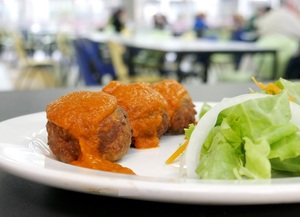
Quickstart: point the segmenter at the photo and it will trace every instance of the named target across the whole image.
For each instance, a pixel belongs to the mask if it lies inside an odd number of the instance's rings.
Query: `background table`
[[[273,63],[272,67],[273,71],[273,79],[276,79],[277,75],[277,51],[275,48],[258,46],[256,43],[252,42],[227,41],[223,41],[201,40],[202,39],[194,40],[186,40],[173,38],[168,40],[157,41],[152,39],[132,38],[123,38],[120,42],[127,46],[128,50],[129,69],[130,73],[134,71],[134,64],[130,61],[134,55],[134,52],[130,52],[135,49],[143,49],[155,51],[168,52],[172,52],[177,54],[177,61],[180,63],[182,59],[185,55],[193,54],[200,58],[203,65],[203,82],[207,83],[210,65],[211,61],[210,57],[215,54],[245,55],[246,54],[271,54],[273,57]],[[185,73],[181,69],[180,67],[177,67],[177,75],[180,82],[182,81]]]
[[[272,67],[273,75],[273,79],[277,78],[278,71],[277,48],[266,46],[261,46],[254,42],[228,41],[200,39],[189,40],[175,37],[165,38],[158,38],[147,36],[148,35],[126,37],[118,35],[107,35],[99,33],[94,33],[94,34],[83,36],[100,43],[104,43],[108,40],[114,40],[124,45],[128,48],[127,52],[128,58],[128,70],[130,74],[135,74],[135,69],[133,60],[136,53],[136,49],[143,49],[153,51],[158,51],[166,53],[172,52],[177,54],[177,62],[181,62],[182,58],[186,55],[191,54],[201,57],[201,61],[203,65],[203,82],[207,83],[210,65],[211,61],[210,57],[214,54],[224,54],[237,55],[252,54],[250,55],[259,54],[271,54],[273,57],[273,63]],[[185,74],[178,66],[176,71],[179,82],[181,81]]]
[[[50,187],[23,179],[10,174],[0,169],[0,216],[8,217],[13,216],[19,217],[20,216],[40,216],[44,217],[53,216],[57,217],[64,216],[146,216],[178,216],[182,217],[197,216],[207,217],[220,216],[245,216],[268,217],[299,216],[300,210],[300,204],[278,204],[270,205],[240,206],[223,206],[201,205],[177,204],[109,197],[81,193]],[[64,94],[77,90],[73,89],[53,89],[33,91],[16,91],[0,92],[0,121],[18,116],[37,112],[44,111],[48,103]],[[218,101],[225,97],[230,97],[249,92],[249,87],[255,90],[259,89],[252,83],[250,84],[221,84],[217,86],[209,85],[200,85],[186,86],[194,101]],[[88,90],[97,90],[102,89],[99,87],[93,87]]]

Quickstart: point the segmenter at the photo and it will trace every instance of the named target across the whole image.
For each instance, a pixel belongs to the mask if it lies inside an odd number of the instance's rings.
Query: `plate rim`
[[[99,195],[155,201],[194,204],[227,204],[231,205],[246,204],[266,204],[283,203],[300,202],[300,177],[279,178],[267,180],[202,180],[188,179],[184,177],[179,178],[149,177],[121,174],[76,167],[79,172],[74,174],[72,171],[56,170],[43,167],[31,168],[26,165],[20,168],[20,162],[6,159],[0,151],[0,168],[10,174],[38,183],[54,187],[75,191]],[[0,122],[0,128],[4,125],[24,119],[28,119],[45,115],[45,111],[21,115]],[[74,168],[75,166],[70,165],[48,158],[48,160],[57,162],[57,164],[63,164],[68,168]],[[0,146],[11,145],[2,141],[0,136]],[[46,160],[46,156],[40,155],[41,160]],[[20,144],[21,147],[26,144]],[[178,197],[179,192],[181,196]]]

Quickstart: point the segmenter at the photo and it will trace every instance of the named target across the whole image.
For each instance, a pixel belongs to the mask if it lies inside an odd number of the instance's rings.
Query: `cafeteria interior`
[[[287,69],[291,61],[299,52],[299,45],[297,35],[286,32],[277,34],[274,26],[269,35],[258,27],[254,21],[271,13],[286,7],[285,2],[295,11],[299,9],[299,1],[285,0],[212,0],[208,1],[184,0],[73,0],[42,0],[38,1],[30,0],[0,0],[0,14],[0,91],[93,86],[104,85],[113,80],[118,80],[132,83],[131,76],[140,76],[139,81],[154,81],[169,78],[179,79],[180,70],[180,83],[200,85],[205,82],[215,85],[221,82],[250,82],[252,78],[258,76],[262,81],[280,77],[296,76],[287,74]],[[276,65],[274,69],[275,55],[255,53],[254,55],[246,52],[237,54],[217,52],[204,56],[196,50],[185,50],[179,55],[178,50],[149,49],[146,47],[134,45],[137,38],[141,41],[150,41],[165,44],[171,41],[177,42],[187,46],[200,42],[208,47],[212,44],[222,43],[221,47],[228,42],[247,43],[265,45],[276,50]],[[91,42],[91,46],[96,46],[97,51],[90,55],[77,49],[77,42],[81,39]],[[121,49],[122,71],[114,59],[114,52],[119,48],[111,48],[107,43],[116,38]],[[128,58],[128,44],[122,44],[124,37],[135,53]],[[259,77],[258,71],[269,75]],[[276,67],[277,75],[270,76]],[[116,11],[121,11],[121,15],[117,18]],[[207,75],[207,79],[203,81],[204,71]],[[265,40],[271,33],[272,37]],[[125,75],[120,75],[121,70]],[[209,67],[204,66],[209,63]]]

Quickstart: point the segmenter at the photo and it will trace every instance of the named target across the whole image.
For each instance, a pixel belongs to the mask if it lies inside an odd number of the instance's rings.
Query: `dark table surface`
[[[27,180],[10,174],[0,168],[0,216],[41,216],[45,217],[50,216],[181,216],[199,216],[203,217],[214,216],[254,216],[258,217],[262,216],[266,217],[271,216],[285,216],[287,217],[300,215],[300,203],[284,204],[254,205],[208,205],[204,204],[198,205],[158,202],[154,201],[138,200],[95,195],[71,191],[48,186]],[[70,88],[68,89],[55,89],[23,91],[12,91],[0,92],[0,121],[27,114],[44,111],[47,104],[56,98],[79,89]],[[253,84],[238,84],[206,85],[202,85],[186,86],[190,93],[194,101],[218,101],[225,97],[230,97],[249,92],[249,87],[255,90],[259,89]],[[92,88],[80,88],[83,89],[97,90],[101,87],[94,87]]]

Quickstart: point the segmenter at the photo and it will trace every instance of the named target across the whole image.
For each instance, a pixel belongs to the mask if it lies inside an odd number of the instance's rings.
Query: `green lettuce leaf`
[[[190,139],[191,135],[195,128],[195,125],[193,124],[189,124],[189,127],[188,128],[184,128],[185,136],[187,139]]]
[[[204,114],[212,108],[211,105],[209,105],[206,101],[202,106],[200,111],[199,114],[199,119],[201,119]]]
[[[300,173],[300,156],[293,158],[282,161],[278,158],[271,159],[270,161],[274,170],[285,171],[285,172]]]
[[[296,158],[300,155],[300,140],[297,134],[298,128],[289,122],[291,117],[287,91],[281,91],[278,95],[250,100],[228,108],[223,110],[218,116],[215,126],[210,132],[203,145],[200,154],[200,161],[196,171],[202,179],[228,179],[251,178],[271,178],[271,173],[273,165],[271,159],[278,159],[276,165],[286,166],[287,159]]]
[[[282,78],[279,78],[278,80],[274,82],[281,90],[286,90],[288,94],[289,95],[293,97],[295,101],[295,103],[300,104],[300,82],[296,82],[287,80]]]

